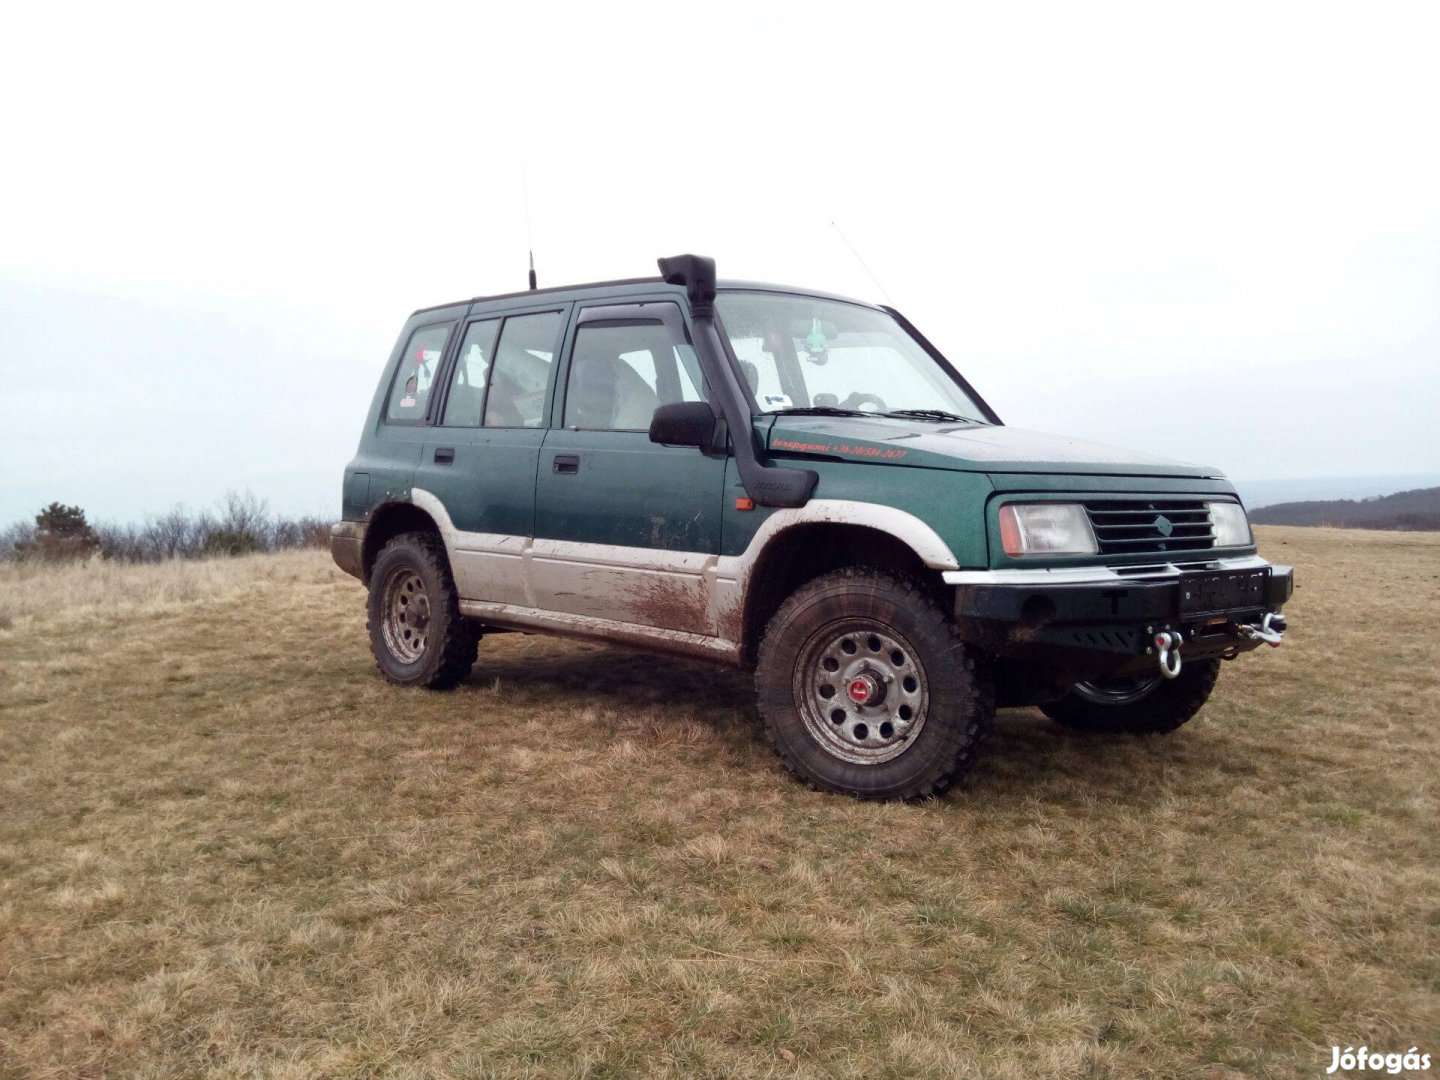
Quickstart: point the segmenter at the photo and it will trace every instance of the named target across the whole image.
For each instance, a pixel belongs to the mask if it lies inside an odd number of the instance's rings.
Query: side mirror
[[[654,412],[649,431],[650,442],[666,445],[709,448],[715,444],[717,418],[707,402],[680,402],[661,405]]]

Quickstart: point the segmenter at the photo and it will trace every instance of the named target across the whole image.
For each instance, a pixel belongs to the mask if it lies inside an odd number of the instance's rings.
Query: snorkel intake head
[[[668,284],[685,286],[693,317],[713,317],[716,294],[716,264],[713,258],[688,254],[657,259],[662,278]]]

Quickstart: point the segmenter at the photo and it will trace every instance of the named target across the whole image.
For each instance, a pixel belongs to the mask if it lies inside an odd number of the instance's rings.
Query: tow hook
[[[1153,640],[1157,654],[1160,673],[1164,678],[1174,679],[1180,674],[1182,666],[1181,647],[1183,639],[1179,632],[1164,630],[1155,634]]]
[[[1273,647],[1277,647],[1282,643],[1287,626],[1284,615],[1272,612],[1266,614],[1260,626],[1249,624],[1237,625],[1236,630],[1239,635],[1249,640],[1263,641]]]

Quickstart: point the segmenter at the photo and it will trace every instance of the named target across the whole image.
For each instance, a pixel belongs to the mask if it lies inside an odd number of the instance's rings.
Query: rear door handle
[[[455,457],[455,452],[453,448],[441,447],[435,449],[433,458],[435,463],[440,464],[453,464]]]
[[[553,472],[561,474],[577,474],[581,465],[579,455],[571,454],[557,454],[553,460]]]

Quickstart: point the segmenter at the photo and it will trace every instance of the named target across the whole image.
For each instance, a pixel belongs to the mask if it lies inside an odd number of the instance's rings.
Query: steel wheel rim
[[[1122,706],[1136,703],[1148,697],[1158,688],[1162,681],[1159,676],[1127,676],[1091,682],[1081,682],[1074,685],[1072,692],[1083,699],[1100,705]]]
[[[892,760],[911,746],[923,727],[928,714],[928,680],[915,648],[898,632],[873,620],[849,619],[832,623],[814,632],[801,649],[793,686],[798,711],[809,735],[830,755],[852,764],[877,765]]]
[[[398,567],[387,577],[382,596],[382,631],[387,648],[396,659],[405,664],[416,663],[423,655],[427,646],[430,621],[430,604],[425,584],[419,573],[410,567]]]

